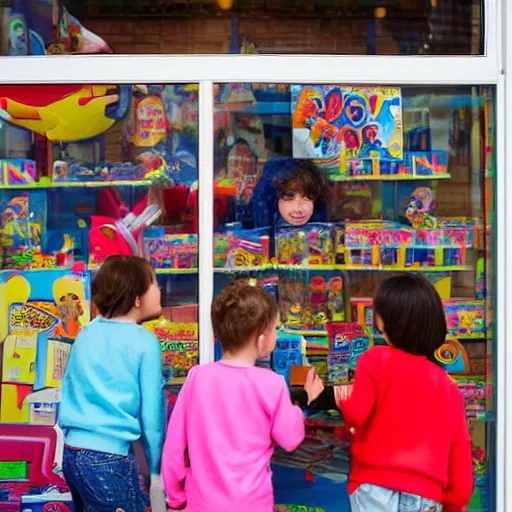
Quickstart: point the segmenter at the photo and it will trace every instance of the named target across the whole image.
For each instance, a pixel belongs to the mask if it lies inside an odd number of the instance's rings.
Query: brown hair
[[[231,282],[214,298],[211,309],[211,317],[214,334],[221,344],[224,351],[236,351],[244,347],[254,336],[258,336],[266,331],[276,319],[278,314],[278,307],[276,301],[267,291],[249,284],[247,280],[242,279]]]
[[[433,285],[424,277],[418,274],[401,274],[382,282],[376,293],[373,304],[374,308],[374,315],[380,317],[384,325],[384,331],[393,346],[411,354],[426,357],[435,363],[434,353],[444,343],[447,333],[447,327],[445,313],[441,299]]]
[[[275,182],[278,192],[278,197],[282,198],[291,193],[299,193],[313,201],[327,201],[329,194],[329,188],[328,181],[323,173],[312,161],[304,159],[293,159],[293,170],[289,170],[276,178]]]
[[[101,315],[106,318],[112,318],[125,315],[134,307],[136,298],[144,295],[155,280],[154,271],[150,263],[141,257],[116,255],[106,258],[99,269],[92,283],[92,300]]]

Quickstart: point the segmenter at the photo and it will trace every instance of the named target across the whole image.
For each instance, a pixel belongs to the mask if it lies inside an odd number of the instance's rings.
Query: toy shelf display
[[[81,328],[97,314],[91,301],[91,281],[103,261],[111,255],[137,255],[147,258],[154,267],[162,293],[163,317],[143,325],[160,339],[163,359],[162,372],[170,402],[179,390],[192,366],[198,363],[198,252],[197,85],[119,86],[21,86],[0,86],[0,106],[9,113],[10,122],[0,123],[0,511],[19,512],[40,511],[71,512],[74,506],[62,475],[63,434],[57,426],[63,376],[75,340]],[[23,158],[10,158],[23,147],[29,148]],[[107,161],[106,155],[118,154],[115,162]],[[25,126],[26,112],[34,121]],[[109,131],[116,123],[121,130]]]
[[[437,363],[453,376],[463,394],[474,447],[474,464],[477,482],[469,511],[493,511],[492,483],[495,409],[493,309],[494,263],[491,249],[493,241],[493,96],[486,88],[451,88],[441,91],[410,88],[330,85],[217,84],[214,223],[214,288],[217,293],[232,279],[245,278],[269,291],[279,303],[281,324],[271,361],[261,362],[283,376],[291,388],[302,385],[311,365],[325,382],[335,385],[353,383],[359,356],[374,345],[386,343],[374,326],[372,297],[379,282],[397,272],[423,273],[433,284],[442,298],[449,330],[445,342],[436,353]],[[307,418],[307,441],[292,456],[278,450],[272,464],[280,502],[292,502],[296,494],[309,490],[307,506],[322,506],[324,511],[348,510],[337,485],[347,479],[350,458],[349,441],[338,413],[330,413]],[[480,167],[471,160],[472,151],[482,154],[484,145],[489,152]],[[288,488],[283,467],[298,482]],[[477,96],[479,116],[472,112]],[[267,101],[269,87],[273,92],[271,103]]]

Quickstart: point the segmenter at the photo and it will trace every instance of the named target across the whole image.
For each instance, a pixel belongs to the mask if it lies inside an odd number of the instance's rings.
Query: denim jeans
[[[369,484],[363,484],[350,496],[350,500],[352,512],[442,512],[442,505],[434,501],[410,494],[394,491],[381,487]]]
[[[76,512],[117,512],[121,510],[125,512],[145,512],[150,503],[148,497],[140,488],[136,466],[135,456],[131,454],[127,457],[82,449],[78,449],[65,446],[63,461],[63,473],[72,494]]]

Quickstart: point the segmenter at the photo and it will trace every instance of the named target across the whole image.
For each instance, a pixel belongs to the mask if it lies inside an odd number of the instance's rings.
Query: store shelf
[[[393,181],[391,182],[400,181],[421,181],[444,180],[452,179],[450,174],[438,174],[430,175],[383,175],[375,176],[371,175],[367,176],[348,176],[332,174],[329,177],[330,181],[337,182],[362,182],[369,181],[374,182]]]
[[[268,270],[299,271],[336,271],[359,272],[424,272],[428,273],[437,272],[470,271],[474,268],[470,266],[446,266],[430,267],[424,266],[400,268],[394,267],[353,266],[343,265],[319,265],[311,266],[272,264],[248,267],[234,267],[230,268],[218,267],[214,268],[214,273],[237,273],[260,272]]]
[[[163,268],[161,269],[155,269],[155,273],[159,275],[168,275],[172,274],[179,275],[190,274],[194,274],[198,273],[198,268]],[[72,271],[74,267],[54,267],[52,268],[46,268],[28,269],[6,268],[0,269],[0,273],[3,272],[34,272],[57,271]],[[100,265],[89,265],[85,267],[85,271],[94,271],[98,269]]]
[[[159,269],[155,269],[155,273],[158,274],[194,274],[198,273],[198,269],[196,268],[157,268]]]
[[[78,182],[39,182],[22,185],[0,185],[0,190],[38,189],[69,188],[100,188],[109,187],[132,186],[142,187],[143,186],[148,186],[152,184],[152,182],[147,180],[123,180],[125,181]]]

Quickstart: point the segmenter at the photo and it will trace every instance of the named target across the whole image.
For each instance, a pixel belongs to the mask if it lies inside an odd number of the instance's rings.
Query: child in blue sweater
[[[165,403],[162,389],[161,356],[160,344],[154,335],[139,325],[143,321],[157,317],[161,314],[160,292],[153,269],[147,261],[137,257],[113,256],[105,260],[92,283],[92,300],[101,315],[82,329],[74,343],[62,385],[62,401],[60,405],[59,424],[65,435],[63,472],[72,493],[76,512],[110,512],[120,509],[126,512],[145,512],[149,497],[140,489],[135,459],[130,447],[134,441],[142,440],[153,480],[160,472],[160,458],[163,445],[165,428]]]

